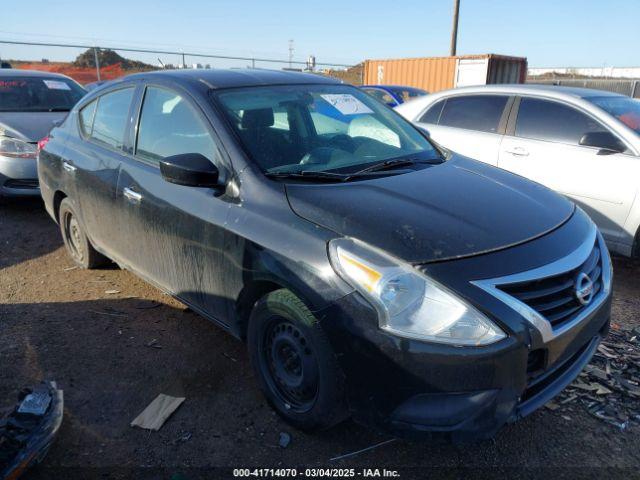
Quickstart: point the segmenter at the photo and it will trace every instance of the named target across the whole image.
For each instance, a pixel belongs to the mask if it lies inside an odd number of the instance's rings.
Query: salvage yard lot
[[[624,477],[637,476],[640,463],[640,412],[637,397],[612,393],[613,403],[601,394],[608,416],[625,411],[616,421],[625,425],[623,430],[588,413],[586,395],[598,397],[597,393],[577,389],[578,397],[552,410],[547,408],[503,429],[493,441],[457,446],[396,441],[346,459],[330,462],[332,458],[382,442],[389,438],[348,422],[322,434],[308,435],[291,429],[272,412],[258,389],[243,344],[161,292],[116,266],[94,271],[76,270],[64,251],[57,228],[39,202],[12,202],[0,208],[0,411],[12,407],[19,389],[44,379],[55,379],[65,394],[65,418],[59,435],[43,465],[34,470],[28,478],[47,478],[47,467],[92,467],[109,468],[164,467],[168,473],[188,467],[282,467],[319,466],[488,468],[497,467],[517,478],[523,468],[569,468],[568,472],[596,478],[604,473],[595,467],[619,467]],[[613,323],[619,338],[627,338],[633,355],[640,353],[640,339],[634,339],[631,329],[640,327],[640,268],[625,260],[615,260]],[[160,393],[186,397],[186,401],[158,433],[131,428],[128,424]],[[280,432],[289,432],[293,438],[286,449],[278,446]],[[606,359],[602,357],[597,365],[606,371]],[[587,385],[593,378],[582,377],[581,382]]]

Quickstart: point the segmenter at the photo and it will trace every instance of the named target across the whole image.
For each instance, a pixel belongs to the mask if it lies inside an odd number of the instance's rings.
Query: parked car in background
[[[14,69],[0,70],[0,197],[19,196],[39,196],[36,160],[37,154],[37,142],[45,136],[57,121],[62,120],[85,92],[81,86],[71,79],[63,75]]]
[[[360,87],[363,90],[375,98],[389,106],[394,107],[408,101],[429,94],[426,91],[418,88],[404,86],[388,85],[365,85]]]
[[[144,278],[246,342],[258,382],[272,407],[292,425],[307,430],[326,429],[352,414],[358,421],[409,436],[447,435],[457,440],[492,436],[506,422],[515,421],[547,403],[578,375],[608,331],[611,301],[611,263],[601,235],[587,215],[562,196],[529,180],[455,154],[443,154],[421,131],[358,88],[312,74],[259,70],[182,70],[135,74],[88,93],[52,133],[40,152],[39,177],[46,208],[59,225],[68,254],[80,267],[93,268],[108,258]]]
[[[612,251],[627,256],[640,255],[640,157],[640,102],[621,95],[597,90],[537,85],[497,85],[442,91],[397,107],[399,113],[427,131],[436,142],[459,153],[518,174],[538,182],[566,195],[581,206],[597,224]]]

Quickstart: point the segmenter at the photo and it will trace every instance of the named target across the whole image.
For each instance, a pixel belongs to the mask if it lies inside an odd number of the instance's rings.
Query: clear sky
[[[294,39],[294,59],[305,60],[308,54],[315,54],[318,62],[356,63],[366,58],[387,58],[448,55],[453,0],[327,0],[315,1],[293,0],[234,1],[228,0],[104,0],[100,1],[80,0],[4,0],[12,6],[3,5],[0,40],[20,40],[156,48],[231,55],[288,58],[288,39]],[[531,67],[590,66],[640,66],[640,0],[461,0],[458,46],[458,54],[497,53],[528,57]],[[72,60],[81,50],[45,47],[19,47],[0,44],[1,58]],[[214,67],[233,66],[231,61],[186,59],[188,63],[211,63]],[[129,57],[156,63],[158,55],[125,54]],[[164,63],[178,63],[180,59],[162,56]]]

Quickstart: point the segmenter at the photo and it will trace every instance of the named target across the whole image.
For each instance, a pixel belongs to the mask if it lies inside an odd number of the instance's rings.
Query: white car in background
[[[493,85],[462,88],[440,92],[416,99],[396,107],[396,111],[426,131],[434,141],[461,154],[510,171],[545,185],[569,197],[587,212],[599,227],[611,251],[627,256],[640,256],[640,194],[640,101],[618,94],[588,89],[537,85]]]

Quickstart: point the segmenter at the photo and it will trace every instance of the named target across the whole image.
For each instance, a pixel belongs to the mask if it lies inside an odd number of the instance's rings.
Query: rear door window
[[[213,161],[216,157],[216,146],[204,122],[191,104],[182,96],[176,92],[168,89],[150,86],[146,90],[141,113],[138,135],[136,154],[141,157],[156,162],[163,158],[174,155],[189,153],[198,153]]]
[[[508,100],[508,96],[494,95],[469,95],[448,98],[440,115],[439,125],[491,133],[497,133],[504,110]]]
[[[91,138],[99,142],[117,149],[122,149],[124,141],[124,136],[129,118],[129,111],[134,91],[133,87],[125,88],[105,94],[99,97],[94,117],[93,126],[91,133]]]
[[[553,101],[525,97],[521,99],[516,123],[515,136],[544,141],[557,142],[578,145],[584,133],[606,131],[604,127],[594,119],[570,106]]]

